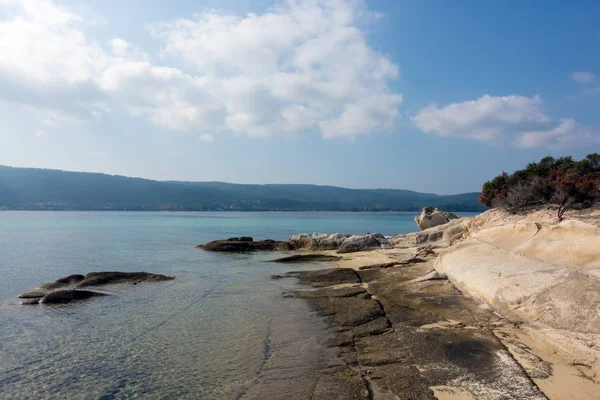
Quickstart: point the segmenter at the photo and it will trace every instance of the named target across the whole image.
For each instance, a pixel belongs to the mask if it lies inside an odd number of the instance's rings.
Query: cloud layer
[[[449,137],[455,137],[499,144],[507,144],[522,148],[547,147],[560,149],[593,145],[600,145],[600,133],[591,131],[572,119],[553,120],[541,111],[542,101],[539,96],[527,97],[516,95],[500,97],[485,95],[475,100],[453,103],[442,107],[430,106],[421,110],[412,120],[416,127],[426,133]]]
[[[153,56],[117,37],[108,44],[98,44],[86,34],[82,17],[47,0],[0,0],[0,83],[9,89],[3,100],[19,103],[42,111],[40,118],[52,120],[81,120],[96,117],[116,106],[172,130],[191,131],[204,135],[232,132],[254,136],[295,135],[318,131],[323,137],[346,137],[388,131],[394,127],[402,97],[390,89],[390,82],[399,76],[398,66],[369,46],[362,25],[375,16],[359,1],[289,0],[283,5],[261,15],[251,14],[241,17],[213,12],[204,12],[191,19],[180,19],[153,26],[152,36],[162,44],[160,55]]]
[[[0,102],[16,103],[30,111],[39,122],[38,136],[46,135],[63,124],[99,120],[118,107],[168,130],[190,132],[208,144],[218,139],[222,132],[260,137],[289,136],[317,133],[326,138],[351,138],[358,135],[394,131],[403,98],[390,87],[399,76],[399,68],[385,55],[373,49],[368,43],[365,26],[379,17],[360,0],[288,0],[264,13],[239,16],[210,11],[153,25],[148,34],[160,47],[159,54],[150,54],[123,39],[115,38],[106,43],[98,43],[85,30],[90,21],[51,0],[0,0]],[[540,147],[563,148],[600,144],[599,134],[571,119],[554,119],[544,113],[542,98],[516,95],[501,97],[485,95],[475,100],[423,108],[411,120],[424,133],[513,145],[520,148]],[[578,71],[570,76],[591,93],[596,93],[594,73]]]
[[[596,76],[593,73],[589,72],[579,71],[575,71],[577,72],[573,72],[571,76],[574,81],[580,83],[587,84],[592,83],[596,80]]]

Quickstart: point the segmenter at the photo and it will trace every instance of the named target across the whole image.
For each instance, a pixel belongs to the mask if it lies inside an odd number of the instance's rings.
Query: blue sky
[[[510,172],[546,155],[581,157],[600,148],[600,27],[600,4],[594,1],[383,1],[333,0],[257,1],[241,0],[201,1],[100,1],[0,0],[0,164],[110,173],[164,180],[223,181],[245,183],[314,183],[360,188],[402,188],[439,193],[478,191],[482,182],[505,170]]]

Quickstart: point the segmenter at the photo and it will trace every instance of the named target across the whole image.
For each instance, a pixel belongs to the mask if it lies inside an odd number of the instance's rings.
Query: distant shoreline
[[[174,210],[152,209],[145,209],[141,210],[135,209],[130,210],[126,209],[34,209],[12,208],[0,208],[0,212],[13,211],[50,212],[203,212],[226,213],[230,212],[243,213],[311,213],[374,213],[420,213],[422,209],[406,210]],[[467,213],[481,213],[486,210],[473,210],[449,209],[450,212]]]

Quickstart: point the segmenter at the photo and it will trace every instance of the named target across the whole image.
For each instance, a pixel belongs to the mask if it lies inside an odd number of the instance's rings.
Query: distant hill
[[[193,182],[161,181],[93,173],[71,172],[57,170],[7,167],[0,165],[0,209],[53,210],[181,210],[210,211],[229,210],[252,211],[416,211],[425,206],[434,206],[453,211],[479,211],[483,209],[477,202],[478,193],[469,193],[445,196],[393,189],[350,189],[328,186],[285,184],[252,185],[215,182]]]

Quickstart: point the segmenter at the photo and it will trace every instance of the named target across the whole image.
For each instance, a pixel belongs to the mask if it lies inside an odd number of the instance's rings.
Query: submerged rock
[[[22,305],[36,305],[40,303],[41,298],[25,298],[19,303]]]
[[[45,284],[40,286],[42,288],[51,290],[69,286],[75,284],[84,280],[86,278],[80,274],[74,274],[66,277],[60,278],[54,282]]]
[[[221,240],[217,240],[201,245],[195,247],[208,251],[221,252],[242,252],[265,251],[278,251],[291,250],[291,247],[288,242],[269,240],[254,241],[252,237],[238,237]]]
[[[415,217],[415,223],[423,230],[448,223],[452,220],[459,218],[458,216],[453,213],[449,212],[442,211],[437,208],[430,207],[426,207],[422,209],[421,214],[417,217]]]
[[[19,298],[25,299],[20,304],[35,304],[42,303],[47,304],[64,303],[68,303],[72,301],[87,299],[93,297],[106,296],[107,294],[83,290],[79,290],[79,288],[112,284],[131,284],[135,285],[144,282],[160,282],[172,280],[175,277],[165,275],[142,272],[121,272],[112,271],[108,272],[92,272],[85,275],[71,275],[67,277],[61,278],[52,283],[45,284],[41,286],[42,290],[26,292],[19,295]]]
[[[38,302],[41,304],[62,304],[69,303],[73,301],[88,299],[94,297],[98,297],[107,296],[107,294],[96,292],[84,290],[59,290],[48,293]]]
[[[31,292],[26,292],[19,295],[18,297],[24,299],[38,299],[44,297],[47,293],[48,292],[40,291],[29,291]]]
[[[294,255],[273,260],[269,260],[272,262],[285,263],[298,263],[321,262],[329,262],[338,261],[342,259],[342,257],[323,254],[300,254],[298,255]]]
[[[142,272],[118,272],[115,271],[111,272],[92,272],[87,274],[84,279],[76,287],[97,286],[111,284],[124,284],[122,283],[137,284],[143,282],[161,282],[175,279],[174,277],[165,275]]]

